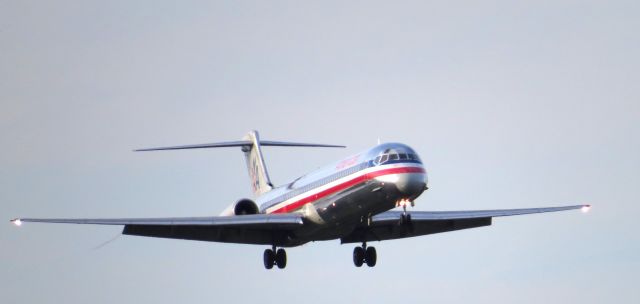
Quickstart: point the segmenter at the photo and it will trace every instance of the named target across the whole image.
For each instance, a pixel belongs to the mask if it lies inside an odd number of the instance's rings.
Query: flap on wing
[[[408,223],[401,224],[398,217],[393,221],[378,222],[373,221],[371,227],[360,227],[356,229],[350,234],[341,238],[341,243],[354,243],[366,241],[379,241],[404,238],[412,237],[459,230],[474,228],[491,225],[491,218],[487,217],[483,218],[462,219],[450,220],[412,220],[410,224]]]

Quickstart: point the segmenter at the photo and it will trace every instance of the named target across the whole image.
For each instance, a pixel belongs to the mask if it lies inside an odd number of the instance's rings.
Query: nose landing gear
[[[355,247],[353,253],[353,262],[356,267],[361,267],[365,263],[370,267],[375,267],[377,260],[377,255],[375,247],[367,247],[364,241],[362,247]]]
[[[414,227],[412,221],[411,214],[407,213],[406,206],[407,205],[403,205],[403,212],[400,217],[398,224],[398,226],[405,226],[410,233],[414,233]],[[412,205],[413,207],[413,203],[412,201]]]
[[[281,248],[276,250],[276,246],[273,246],[272,249],[266,249],[263,254],[263,259],[264,265],[266,269],[272,269],[275,264],[279,269],[283,269],[286,267],[287,261],[286,251]]]

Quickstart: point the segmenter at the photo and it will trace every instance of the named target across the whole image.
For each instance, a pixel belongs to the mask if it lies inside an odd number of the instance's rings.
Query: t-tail
[[[256,197],[273,189],[273,184],[272,184],[267,171],[262,153],[260,140],[258,132],[254,130],[245,135],[244,140],[252,143],[251,146],[242,146],[242,150],[244,153],[253,192]]]
[[[261,147],[266,146],[308,147],[328,147],[343,148],[346,146],[338,145],[333,145],[309,143],[304,143],[260,140],[258,132],[254,130],[247,133],[241,141],[222,142],[202,144],[164,147],[150,148],[133,150],[137,152],[144,151],[173,150],[210,148],[233,147],[240,147],[244,153],[253,192],[256,197],[261,195],[273,189],[273,185],[269,177],[263,156]]]

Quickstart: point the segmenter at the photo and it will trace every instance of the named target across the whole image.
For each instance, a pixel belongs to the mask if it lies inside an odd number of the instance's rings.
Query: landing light
[[[16,219],[12,220],[13,224],[17,226],[21,226],[22,225],[22,221],[19,219]]]
[[[591,206],[592,205],[586,205],[582,207],[581,210],[583,213],[587,213],[590,210]]]
[[[405,207],[410,204],[411,204],[413,207],[414,203],[408,199],[400,199],[400,200],[396,202],[396,207]]]

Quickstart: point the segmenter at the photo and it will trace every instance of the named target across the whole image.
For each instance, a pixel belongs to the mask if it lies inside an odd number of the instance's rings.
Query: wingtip
[[[10,220],[10,222],[17,226],[21,226],[22,224],[22,222],[20,218],[17,218]]]
[[[589,204],[585,204],[587,205],[583,205],[581,208],[581,211],[584,213],[586,213],[590,211],[591,207],[591,205]]]

